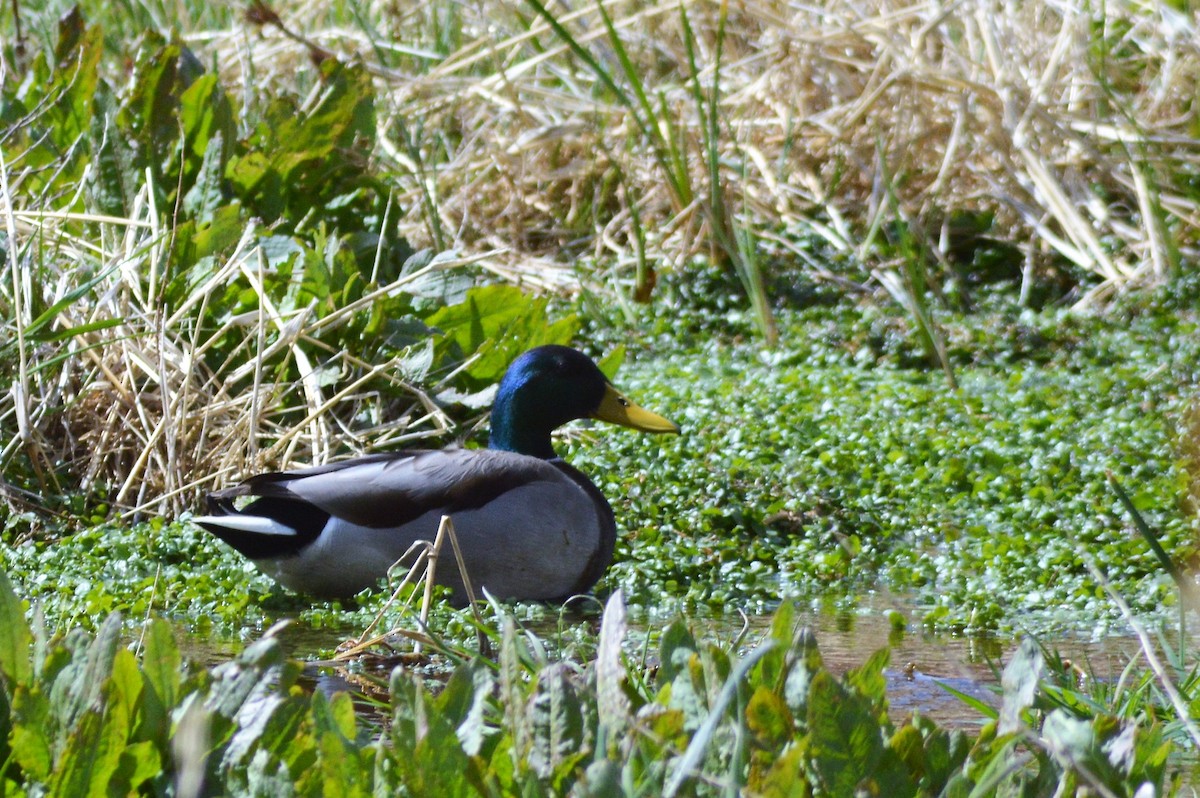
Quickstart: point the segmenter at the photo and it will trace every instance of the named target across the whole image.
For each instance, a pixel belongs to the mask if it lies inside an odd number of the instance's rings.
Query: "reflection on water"
[[[888,613],[899,612],[902,618],[920,618],[921,614],[910,597],[881,593],[860,597],[853,609],[832,610],[798,610],[797,621],[812,628],[825,666],[838,675],[862,665],[871,654],[883,648],[890,648],[890,666],[885,670],[891,718],[900,723],[917,711],[948,728],[979,727],[987,721],[976,710],[943,688],[942,684],[997,708],[999,704],[999,675],[1017,647],[1020,637],[932,634],[918,624],[908,623],[896,630]],[[1136,638],[1115,636],[1096,641],[1061,636],[1039,638],[1044,647],[1075,663],[1078,672],[1100,679],[1115,677],[1139,651]],[[765,615],[750,618],[743,645],[750,649],[765,634],[772,617]],[[725,620],[708,622],[715,633],[727,641],[740,632]]]
[[[889,647],[891,664],[885,672],[892,718],[899,723],[917,712],[951,729],[981,726],[986,720],[973,708],[943,688],[942,684],[994,706],[998,706],[998,675],[1018,644],[1017,638],[931,634],[911,623],[895,629],[889,612],[900,612],[903,618],[921,617],[909,600],[894,595],[878,594],[861,597],[854,609],[833,611],[799,609],[796,619],[813,630],[826,667],[838,674],[859,666],[875,651]],[[1075,662],[1080,671],[1098,678],[1115,677],[1138,652],[1137,641],[1131,637],[1110,637],[1098,642],[1066,637],[1042,638],[1042,644]],[[688,621],[698,639],[713,639],[728,643],[737,639],[744,652],[752,648],[766,635],[772,616],[766,614],[742,620],[741,616],[690,617]],[[278,634],[289,655],[300,660],[314,660],[360,632],[353,628],[314,628],[295,622]],[[363,697],[362,679],[339,668],[314,664],[306,669],[306,685],[326,693],[348,691],[360,698],[356,703],[367,717],[375,714],[381,707]],[[197,637],[180,634],[184,655],[194,663],[209,665],[228,659],[241,644]],[[592,635],[599,631],[599,613],[564,618],[549,610],[537,621],[522,624],[548,641],[562,632],[562,624],[584,626]],[[650,651],[657,649],[657,635],[673,618],[630,607],[630,638],[645,640]],[[366,680],[383,688],[387,683],[387,672],[371,673]],[[367,698],[380,699],[380,690],[367,689]]]

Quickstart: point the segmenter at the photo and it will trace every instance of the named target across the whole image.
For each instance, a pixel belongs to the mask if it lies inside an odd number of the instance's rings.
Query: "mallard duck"
[[[540,346],[519,356],[506,371],[493,402],[489,448],[409,451],[371,455],[318,467],[258,475],[207,496],[209,514],[193,520],[254,562],[259,569],[292,590],[324,598],[347,597],[376,584],[415,541],[434,539],[442,515],[451,515],[472,586],[506,599],[556,600],[589,590],[607,569],[614,550],[616,530],[613,512],[605,497],[585,475],[555,455],[550,432],[573,419],[594,418],[648,432],[679,433],[677,425],[638,406],[619,393],[588,356],[565,346]],[[466,600],[452,556],[438,568],[438,582],[450,586],[455,602]]]

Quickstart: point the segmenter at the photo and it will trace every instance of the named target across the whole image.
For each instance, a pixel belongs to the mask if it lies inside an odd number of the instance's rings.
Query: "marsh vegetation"
[[[1194,767],[1199,695],[1187,625],[1196,543],[1197,236],[1200,229],[1200,38],[1190,3],[825,3],[422,3],[194,4],[185,0],[78,9],[55,3],[14,3],[0,62],[0,319],[0,489],[7,511],[0,559],[16,590],[0,589],[0,759],[7,790],[64,794],[367,793],[456,794],[847,794],[868,784],[894,794],[1160,794]],[[480,442],[494,383],[516,354],[539,343],[580,344],[640,398],[682,424],[685,435],[664,444],[576,426],[555,443],[611,500],[622,528],[616,561],[596,590],[607,606],[547,637],[521,628],[556,608],[490,605],[482,618],[436,606],[424,634],[450,681],[434,695],[406,668],[380,678],[388,728],[364,725],[348,698],[306,694],[270,627],[285,616],[315,627],[366,627],[386,603],[384,588],[345,603],[311,602],[281,590],[186,521],[204,493],[250,473],[394,448]],[[881,652],[834,676],[796,623],[791,601],[847,608],[881,587],[910,597],[894,624],[958,634],[1145,632],[1143,651],[1116,680],[1089,679],[1028,643],[1008,661],[999,714],[980,703],[981,731],[946,731],[925,718],[888,718]],[[770,630],[719,644],[693,634],[686,619],[741,612],[775,617]],[[245,649],[215,670],[184,662],[170,625]],[[413,616],[388,609],[387,624],[415,631]]]

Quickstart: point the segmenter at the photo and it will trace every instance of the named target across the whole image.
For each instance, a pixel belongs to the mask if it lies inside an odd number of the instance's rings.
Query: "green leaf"
[[[120,727],[117,721],[126,714],[126,707],[114,707],[115,713],[93,708],[85,711],[68,737],[66,746],[58,758],[51,783],[51,793],[60,796],[90,796],[107,794],[109,782],[119,765],[128,729]]]
[[[49,699],[38,689],[30,686],[22,686],[14,691],[12,714],[13,718],[13,728],[11,742],[13,757],[28,776],[39,781],[46,781],[51,771],[53,759],[52,748],[53,722]]]
[[[853,795],[881,757],[883,747],[879,725],[868,702],[844,688],[826,671],[822,670],[813,677],[810,689],[807,720],[811,742],[811,758],[825,791],[831,795]]]
[[[443,331],[445,342],[454,346],[461,357],[478,356],[465,372],[479,384],[495,382],[518,355],[530,348],[545,344],[565,344],[570,342],[578,330],[579,320],[573,314],[550,324],[547,319],[548,299],[530,297],[512,285],[493,285],[471,289],[463,303],[442,308],[426,319],[426,323]]]
[[[6,574],[0,570],[0,672],[5,676],[12,687],[28,684],[32,674],[30,657],[32,642],[32,635],[24,614],[23,606]]]
[[[935,679],[935,683],[941,688],[967,705],[976,711],[982,716],[989,719],[994,720],[999,717],[999,712],[994,706],[976,697],[960,691],[946,683]]]
[[[96,643],[88,650],[88,664],[80,672],[98,680],[82,693],[94,696],[70,732],[65,748],[57,758],[51,791],[58,795],[102,795],[107,793],[122,764],[122,756],[133,731],[142,683],[135,658],[128,650],[121,648],[108,656],[108,640],[98,635]],[[126,778],[136,779],[141,768],[136,761],[126,761]]]
[[[70,651],[69,661],[54,677],[50,693],[51,705],[63,732],[70,731],[88,708],[99,705],[101,693],[113,673],[113,665],[121,635],[121,617],[114,613],[107,617],[95,637],[89,641],[87,635],[80,630],[73,630],[63,639],[63,648]]]
[[[178,69],[182,48],[178,42],[165,43],[160,35],[151,31],[144,37],[133,71],[132,88],[118,118],[120,125],[138,144],[138,167],[149,167],[155,178],[162,181],[165,190],[173,190],[178,182],[178,171],[182,146],[179,111],[182,83]]]
[[[769,638],[753,650],[736,665],[726,679],[716,699],[710,707],[708,716],[691,740],[683,757],[680,758],[664,788],[664,796],[670,798],[690,779],[696,776],[709,748],[718,725],[723,720],[726,709],[742,686],[746,677],[760,659],[777,644]]]
[[[759,685],[752,694],[746,708],[746,723],[750,731],[758,738],[757,742],[768,750],[781,750],[793,733],[793,720],[787,705],[779,695],[763,685]]]
[[[756,682],[767,686],[774,690],[782,690],[793,641],[793,637],[796,632],[795,623],[795,602],[785,600],[777,609],[771,619],[770,636],[777,644],[775,648],[761,660],[756,675]]]
[[[610,381],[614,379],[625,359],[626,353],[626,349],[624,344],[618,344],[597,361],[597,365],[601,371]]]
[[[55,57],[56,71],[47,92],[57,94],[56,101],[48,108],[43,127],[61,152],[68,151],[91,126],[100,79],[98,67],[103,49],[102,31],[97,25],[80,30],[81,19],[68,16],[61,19],[59,29],[60,37]]]
[[[101,95],[95,101],[103,110],[93,118],[90,134],[94,152],[87,187],[90,207],[98,213],[120,218],[131,212],[139,186],[144,178],[137,167],[135,153],[107,107],[106,95]]]
[[[793,745],[782,753],[762,776],[760,781],[752,779],[749,785],[757,795],[771,796],[775,798],[811,798],[813,791],[805,776],[805,762],[806,750],[804,745]]]
[[[884,670],[890,661],[890,651],[886,648],[875,651],[862,666],[851,670],[846,674],[846,683],[854,688],[875,707],[876,715],[882,723],[887,717],[887,684]]]
[[[112,661],[111,674],[105,687],[102,696],[106,714],[121,714],[112,721],[123,735],[122,741],[130,736],[141,702],[144,680],[135,656],[127,648],[117,648]]]
[[[164,774],[164,764],[155,741],[143,741],[127,746],[121,753],[113,781],[118,787],[110,789],[110,794],[134,794],[138,792],[141,785]]]
[[[180,96],[179,120],[184,134],[186,163],[183,185],[188,192],[195,191],[203,180],[213,181],[205,191],[218,192],[237,136],[237,120],[228,96],[221,88],[216,73],[199,76]]]
[[[366,798],[371,795],[369,782],[372,771],[365,760],[360,756],[360,750],[351,744],[346,737],[332,730],[319,734],[318,751],[321,777],[317,786],[321,798]],[[349,695],[340,692],[336,697],[350,703]]]
[[[171,625],[163,619],[153,617],[146,626],[144,636],[143,671],[149,684],[166,708],[173,708],[179,703],[181,676],[182,657],[174,638]]]
[[[193,289],[200,287],[213,272],[212,257],[231,251],[245,233],[246,223],[242,217],[240,208],[233,205],[225,205],[215,211],[209,224],[201,224],[193,220],[184,221],[176,227],[173,243],[173,275],[167,292],[176,306],[188,299]]]
[[[68,291],[61,298],[31,321],[25,331],[26,337],[42,342],[52,342],[121,324],[125,320],[117,319],[103,319],[67,328],[55,330],[53,328],[64,310],[71,306],[91,292],[94,287],[107,279],[117,270],[118,266],[114,266],[100,271],[89,279]]]
[[[627,633],[626,612],[622,592],[619,588],[608,599],[602,617],[595,664],[596,700],[600,723],[609,744],[615,743],[630,721],[630,701],[624,690],[626,673],[622,657],[622,645]]]
[[[536,690],[529,703],[528,714],[532,728],[532,743],[528,758],[529,766],[543,779],[548,779],[566,766],[573,765],[583,753],[585,734],[583,710],[580,697],[572,684],[573,668],[565,663],[553,663],[538,673]]]
[[[360,65],[343,65],[336,59],[329,59],[320,65],[323,79],[321,96],[302,113],[295,100],[280,97],[271,103],[242,154],[230,159],[226,175],[236,195],[269,223],[284,217],[297,224],[312,208],[320,208],[325,217],[336,224],[343,219],[347,228],[356,223],[360,203],[373,201],[379,192],[365,190],[369,185],[364,164],[355,162],[356,154],[369,152],[374,138],[374,93],[370,75]],[[333,207],[338,197],[354,197],[353,201]]]
[[[479,755],[488,732],[485,715],[494,686],[491,670],[478,660],[471,660],[457,668],[437,702],[439,708],[451,723],[457,724],[455,733],[465,753],[471,756]]]
[[[807,627],[801,627],[797,631],[789,653],[790,666],[788,670],[784,686],[784,699],[795,716],[806,717],[812,679],[822,668],[822,660],[815,637]]]
[[[695,639],[682,617],[676,616],[661,635],[659,653],[660,665],[657,677],[659,684],[671,684],[681,672],[686,674],[688,661],[696,654],[698,649]]]
[[[224,144],[222,136],[218,133],[209,141],[191,187],[184,196],[182,206],[185,218],[193,219],[202,224],[210,223],[218,209],[225,203],[225,197],[222,187],[224,168],[223,158]]]

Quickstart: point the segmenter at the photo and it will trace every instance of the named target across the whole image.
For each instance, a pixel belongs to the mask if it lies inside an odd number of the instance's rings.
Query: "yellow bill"
[[[659,415],[638,406],[609,384],[597,410],[593,414],[593,418],[647,432],[679,434],[680,430],[676,424]]]

